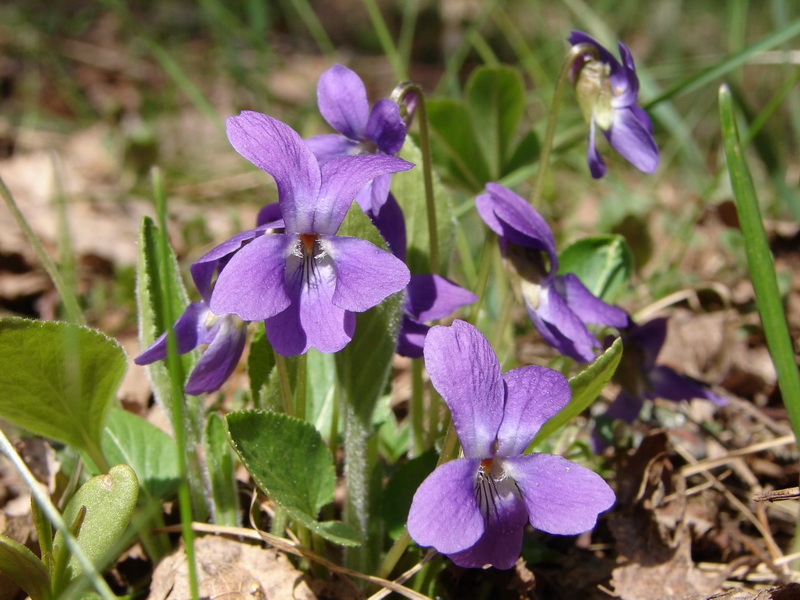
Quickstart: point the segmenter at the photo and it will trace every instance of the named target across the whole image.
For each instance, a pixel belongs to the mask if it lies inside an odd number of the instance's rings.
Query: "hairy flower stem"
[[[419,117],[420,148],[422,155],[423,178],[425,191],[429,240],[429,264],[431,273],[440,274],[441,266],[438,239],[436,208],[433,184],[433,175],[430,145],[429,128],[424,92],[419,85],[409,82],[404,82],[395,87],[391,95],[391,99],[397,102],[402,108],[404,99],[408,94],[413,94],[416,107]]]
[[[198,446],[199,440],[187,439],[186,422],[184,412],[184,404],[185,396],[182,389],[183,379],[182,367],[178,356],[176,335],[172,325],[175,321],[177,312],[173,302],[173,290],[174,282],[167,277],[167,252],[168,240],[166,222],[166,200],[160,171],[156,167],[152,171],[152,179],[156,211],[160,231],[159,250],[161,281],[159,286],[163,294],[162,300],[164,308],[164,328],[167,332],[167,364],[171,385],[171,414],[173,418],[172,424],[178,455],[179,486],[178,493],[182,532],[187,559],[190,592],[193,600],[199,598],[199,591],[194,546],[194,533],[191,526],[193,519],[192,506],[198,507],[198,503],[193,501],[193,496],[200,494],[200,506],[203,506],[204,489],[191,489],[189,482],[203,482],[202,474],[196,472],[190,477],[188,454],[193,452]],[[188,421],[193,423],[197,420],[189,416]],[[202,410],[202,405],[198,403],[194,404]],[[190,431],[196,431],[196,427],[189,427]]]
[[[293,400],[286,361],[284,356],[275,351],[274,352],[279,386],[285,414],[292,416],[294,412],[293,407]]]
[[[295,386],[293,398],[294,398],[294,416],[304,422],[306,418],[307,374],[307,353],[298,356],[297,364],[297,368]]]
[[[549,166],[549,159],[552,152],[557,118],[561,103],[564,89],[569,80],[569,74],[575,60],[588,52],[596,58],[598,57],[597,49],[590,44],[582,43],[571,47],[564,60],[558,77],[554,94],[548,117],[547,127],[539,158],[539,167],[535,178],[530,201],[533,206],[538,209],[541,199],[545,174]]]
[[[419,456],[424,450],[424,420],[423,391],[424,387],[423,376],[423,368],[421,359],[412,359],[412,388],[411,411],[411,447],[409,453],[411,457]]]
[[[407,530],[405,529],[389,550],[378,568],[376,575],[382,578],[387,578],[407,548],[411,540]],[[442,464],[456,457],[458,442],[458,437],[455,429],[451,424],[448,428],[439,458],[437,462],[437,467]]]
[[[23,233],[39,259],[57,290],[63,303],[67,320],[73,323],[84,325],[85,321],[77,299],[65,282],[60,273],[57,266],[47,253],[20,210],[4,181],[0,177],[0,193]]]
[[[471,312],[468,321],[476,325],[486,292],[489,276],[491,269],[493,253],[496,246],[496,234],[488,229],[486,235],[481,253],[478,275],[478,280],[475,292],[478,296],[478,300],[472,304]]]

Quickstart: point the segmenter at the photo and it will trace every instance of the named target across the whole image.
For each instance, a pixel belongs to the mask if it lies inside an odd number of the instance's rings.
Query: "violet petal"
[[[493,444],[503,416],[504,390],[498,359],[486,338],[474,326],[456,319],[450,327],[435,326],[430,329],[426,338],[424,349],[425,365],[433,385],[446,402],[451,412],[453,423],[464,451],[464,455],[469,458],[485,458],[493,456]]]
[[[304,233],[334,234],[338,229],[357,192],[369,181],[380,175],[407,170],[415,165],[399,158],[383,155],[360,154],[362,155],[335,158],[322,167],[322,185],[318,199],[311,210],[311,224],[308,229],[296,231]]]
[[[629,108],[619,108],[614,110],[614,122],[609,130],[603,131],[612,147],[639,170],[648,173],[652,173],[657,169],[659,162],[659,150],[647,126],[637,118],[637,114]]]
[[[174,324],[177,349],[178,354],[183,354],[192,350],[199,344],[199,339],[204,329],[204,320],[209,311],[205,303],[200,300],[189,304]],[[138,365],[147,365],[167,357],[167,330],[151,343],[149,347],[136,357],[133,361]]]
[[[323,73],[318,80],[317,91],[318,106],[321,114],[334,129],[350,139],[357,140],[363,140],[369,112],[369,106],[365,87],[359,76],[352,70],[340,64],[335,64]]]
[[[474,545],[478,541],[485,531],[484,519],[477,502],[474,491],[475,481],[480,465],[479,459],[460,458],[445,463],[437,467],[421,484],[414,495],[408,517],[407,525],[409,534],[416,543],[424,547],[432,546],[442,553],[449,554],[462,551]]]
[[[571,390],[567,379],[559,372],[542,366],[525,366],[507,371],[503,376],[506,386],[506,396],[503,420],[497,434],[498,445],[497,456],[510,456],[522,454],[546,421],[567,405],[571,396]]]
[[[280,209],[280,204],[277,202],[272,202],[263,206],[258,213],[256,221],[258,227],[263,227],[267,229],[283,229],[284,227],[283,221]]]
[[[674,401],[689,400],[695,398],[700,398],[709,400],[720,406],[727,404],[727,400],[711,391],[706,385],[686,375],[680,374],[668,366],[658,365],[649,370],[648,375],[653,394],[655,396]]]
[[[231,256],[252,240],[264,234],[268,227],[260,226],[256,228],[240,232],[218,245],[194,262],[190,267],[190,272],[196,287],[205,301],[209,302],[213,286],[214,275],[220,271],[227,263]]]
[[[359,142],[350,139],[340,134],[323,134],[304,139],[306,144],[316,157],[320,166],[324,165],[331,160],[338,157],[352,155],[358,153]]]
[[[580,362],[588,362],[594,358],[593,348],[599,346],[599,342],[578,317],[566,304],[556,290],[549,286],[541,287],[538,308],[533,309],[526,299],[526,308],[529,315],[542,336],[548,343],[561,353]]]
[[[334,305],[332,301],[337,283],[336,269],[330,256],[312,259],[310,264],[306,258],[292,256],[287,260],[285,286],[292,303],[282,312],[265,320],[267,337],[276,351],[285,356],[301,354],[313,346],[322,352],[330,353],[340,350],[352,339],[355,323],[352,313]]]
[[[235,254],[220,274],[211,296],[210,307],[216,314],[232,313],[247,321],[263,320],[284,311],[290,305],[290,299],[284,288],[284,277],[287,259],[293,245],[300,243],[296,236],[276,233],[262,236],[254,240]]]
[[[336,271],[335,292],[332,296],[332,303],[341,308],[356,312],[362,312],[378,304],[388,296],[405,288],[409,282],[410,274],[407,266],[391,253],[381,249],[370,242],[359,238],[344,236],[320,236],[321,243],[335,264]]]
[[[288,231],[293,233],[314,231],[310,227],[314,208],[319,194],[321,178],[319,165],[314,155],[297,133],[285,123],[266,115],[252,111],[243,111],[239,116],[229,117],[226,122],[228,138],[236,151],[275,178],[282,214]]]
[[[366,138],[374,142],[380,151],[386,154],[394,155],[402,148],[406,134],[406,126],[401,116],[397,103],[387,98],[377,100],[371,109],[365,132]]]
[[[501,459],[506,474],[515,480],[526,505],[531,525],[535,528],[545,532],[562,535],[574,535],[592,529],[596,523],[598,514],[610,508],[615,502],[614,492],[599,475],[588,469],[559,456],[539,453]]]
[[[212,392],[220,388],[233,372],[238,364],[244,348],[246,337],[246,324],[238,320],[231,315],[224,315],[220,318],[220,326],[215,337],[205,350],[196,364],[185,386],[186,393],[193,395]]]
[[[643,364],[644,368],[648,369],[655,364],[658,355],[665,342],[667,334],[668,321],[668,317],[658,317],[639,325],[633,325],[624,333],[623,342],[626,345],[634,345],[644,351]]]
[[[508,569],[513,566],[520,554],[522,542],[523,530],[529,519],[525,503],[521,497],[515,483],[511,479],[491,480],[487,478],[477,485],[475,493],[481,501],[485,522],[485,533],[475,544],[466,550],[448,555],[456,564],[463,567],[478,568],[490,564],[499,569]]]
[[[544,219],[529,203],[512,191],[502,185],[490,182],[486,184],[487,193],[476,196],[476,206],[479,214],[484,221],[494,232],[503,237],[513,244],[542,250],[548,253],[551,261],[551,269],[557,270],[557,257],[555,251],[555,243],[552,232]]]
[[[401,321],[398,337],[397,346],[395,351],[400,355],[410,358],[421,358],[423,355],[424,341],[431,327],[412,318],[407,315],[403,315]]]
[[[406,310],[420,321],[425,321],[439,319],[449,315],[455,310],[464,305],[474,302],[479,298],[474,293],[459,286],[448,279],[439,275],[427,273],[429,274],[412,274],[407,290],[406,303]]]
[[[598,152],[596,145],[596,126],[593,119],[589,126],[589,140],[587,148],[587,160],[592,178],[599,179],[605,175],[607,168],[603,159]]]
[[[628,314],[619,307],[606,303],[595,296],[589,291],[575,274],[568,273],[553,277],[552,284],[571,310],[585,323],[594,323],[607,325],[620,328],[628,325]]]
[[[404,215],[400,206],[393,194],[389,193],[384,204],[380,208],[377,212],[373,210],[365,211],[387,244],[391,252],[401,260],[405,262],[406,256],[406,231]]]

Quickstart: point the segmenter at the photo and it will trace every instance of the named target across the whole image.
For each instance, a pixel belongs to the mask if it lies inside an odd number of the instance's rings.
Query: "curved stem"
[[[534,183],[530,201],[533,206],[538,209],[541,199],[545,173],[549,165],[549,160],[552,150],[557,117],[561,102],[564,88],[569,79],[569,74],[574,61],[588,52],[597,58],[597,51],[595,47],[589,44],[584,43],[571,46],[564,60],[558,77],[554,94],[548,117],[547,127],[539,159],[539,166]]]
[[[428,123],[424,93],[421,87],[417,84],[409,82],[405,82],[398,85],[391,94],[391,98],[401,105],[405,97],[409,94],[414,94],[416,110],[419,114],[420,149],[422,154],[423,177],[425,193],[429,239],[429,260],[431,273],[439,274],[441,266],[439,252],[438,233],[435,198],[433,187],[433,176]]]

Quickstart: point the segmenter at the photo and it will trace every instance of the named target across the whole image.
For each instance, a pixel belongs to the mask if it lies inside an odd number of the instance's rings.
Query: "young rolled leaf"
[[[470,192],[477,193],[481,191],[485,183],[492,180],[490,168],[481,149],[480,138],[473,125],[470,112],[464,101],[448,98],[436,98],[427,100],[429,123],[433,132],[434,152],[444,159],[446,173],[453,182],[458,184]],[[401,157],[409,159],[401,153]]]
[[[335,472],[331,453],[317,430],[310,424],[283,414],[249,410],[230,413],[226,417],[229,441],[242,462],[260,489],[266,493],[295,520],[327,539],[340,545],[353,546],[359,543],[358,533],[351,527],[339,521],[318,522],[317,516],[322,507],[332,501],[335,484]]]
[[[526,451],[530,452],[539,443],[555,432],[588,407],[597,397],[614,374],[621,358],[623,349],[621,338],[617,338],[609,348],[585,369],[575,376],[568,380],[573,394],[568,404],[542,426]]]
[[[5,574],[34,600],[49,600],[51,596],[49,575],[42,561],[25,546],[8,537],[0,535],[0,572]]]
[[[88,558],[100,569],[115,557],[109,555],[121,537],[130,522],[138,498],[139,484],[133,469],[123,464],[111,468],[108,473],[94,477],[81,486],[66,507],[63,516],[67,524],[73,524],[85,506],[85,515],[76,538]],[[67,582],[73,580],[81,574],[83,568],[73,555],[67,564],[66,577]],[[66,546],[62,534],[58,532],[53,542],[56,553],[65,552]]]
[[[62,322],[35,321],[21,318],[2,318],[0,322],[0,409],[0,417],[28,430],[73,446],[85,452],[102,468],[104,460],[100,452],[101,436],[108,410],[125,372],[127,363],[124,352],[117,342],[98,331],[85,327]]]
[[[139,238],[139,254],[137,268],[136,295],[139,332],[141,347],[146,348],[162,333],[166,309],[163,301],[165,292],[161,286],[159,230],[150,217],[143,217]],[[171,384],[165,361],[157,361],[145,367],[156,399],[166,412],[172,424],[170,397]],[[168,269],[164,277],[175,283],[171,287],[176,296],[172,299],[172,306],[176,314],[181,314],[188,304],[188,297],[181,279],[175,255],[171,248],[167,248],[166,264]],[[184,373],[190,373],[195,359],[195,353],[186,353],[180,357]]]
[[[103,452],[110,464],[126,464],[133,469],[145,493],[153,499],[164,499],[174,493],[179,483],[178,455],[174,440],[162,430],[135,414],[118,408],[112,408],[109,414],[106,430],[103,432],[102,445]]]
[[[559,274],[574,273],[589,290],[596,296],[607,302],[614,302],[629,280],[633,269],[633,255],[624,237],[620,235],[600,235],[580,240],[565,248],[559,255]]]

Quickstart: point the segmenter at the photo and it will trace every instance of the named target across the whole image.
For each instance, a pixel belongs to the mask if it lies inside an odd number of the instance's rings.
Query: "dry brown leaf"
[[[228,600],[317,600],[303,578],[303,574],[295,569],[284,555],[276,551],[216,536],[204,536],[196,540],[195,547],[199,592],[201,598]],[[183,546],[160,562],[153,574],[151,590],[148,600],[184,600],[191,597],[188,581],[188,567]]]

